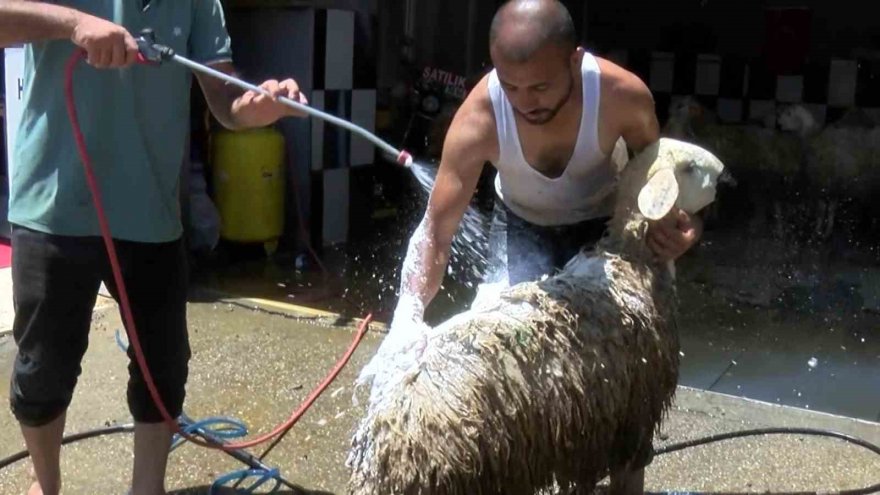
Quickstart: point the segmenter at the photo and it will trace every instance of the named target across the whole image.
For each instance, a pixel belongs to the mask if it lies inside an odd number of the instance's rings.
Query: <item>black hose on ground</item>
[[[773,428],[753,429],[724,433],[673,444],[654,450],[654,455],[658,456],[686,449],[726,440],[754,436],[777,435],[782,434],[833,437],[864,448],[880,456],[880,447],[867,441],[841,433],[827,430],[805,428],[787,427],[785,428]],[[834,491],[834,495],[865,495],[880,493],[880,483],[868,487],[859,489]],[[815,495],[815,492],[786,492],[786,495]]]
[[[134,424],[126,424],[97,429],[62,437],[62,445],[63,445],[87,439],[114,434],[123,433],[130,433],[134,432]],[[0,460],[0,470],[4,469],[10,465],[29,457],[29,453],[26,449],[22,451]]]

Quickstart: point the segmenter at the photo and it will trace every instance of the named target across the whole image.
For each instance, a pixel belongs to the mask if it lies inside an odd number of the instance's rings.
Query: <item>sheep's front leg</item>
[[[640,495],[644,494],[644,469],[640,469],[636,471],[625,469],[612,473],[610,479],[609,495]]]

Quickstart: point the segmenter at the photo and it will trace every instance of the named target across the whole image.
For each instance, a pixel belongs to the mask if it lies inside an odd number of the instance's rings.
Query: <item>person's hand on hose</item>
[[[236,111],[243,111],[251,116],[250,118],[259,125],[269,125],[282,118],[288,116],[301,117],[307,114],[303,111],[295,109],[278,101],[278,97],[285,97],[297,103],[308,106],[308,101],[305,95],[301,92],[297,82],[291,78],[279,82],[273,79],[262,83],[260,87],[270,93],[272,97],[252,91],[246,91],[236,102]]]
[[[86,14],[76,15],[76,20],[71,35],[71,41],[87,52],[87,63],[97,68],[118,68],[130,66],[137,60],[138,48],[136,40],[124,27],[100,18]]]

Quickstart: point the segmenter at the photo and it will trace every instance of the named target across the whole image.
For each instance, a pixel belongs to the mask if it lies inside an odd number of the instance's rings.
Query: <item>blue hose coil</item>
[[[258,469],[250,469],[235,471],[217,478],[209,490],[209,495],[217,495],[219,489],[228,483],[242,481],[252,478],[256,478],[252,485],[245,487],[236,489],[236,491],[240,491],[244,493],[252,493],[270,480],[274,480],[275,484],[268,493],[276,493],[279,489],[281,485],[279,470],[276,468],[268,470]]]
[[[247,427],[243,422],[232,418],[224,417],[209,417],[186,426],[182,431],[187,434],[193,434],[200,431],[208,433],[215,438],[224,439],[238,438],[247,436],[248,432]],[[172,444],[170,449],[172,451],[185,442],[185,438],[179,434],[175,434],[172,440]]]

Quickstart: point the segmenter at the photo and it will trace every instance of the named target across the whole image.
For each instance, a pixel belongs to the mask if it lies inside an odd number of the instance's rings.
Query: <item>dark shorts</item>
[[[521,282],[538,280],[544,275],[552,276],[584,247],[590,248],[604,235],[609,217],[604,217],[567,225],[550,227],[533,224],[516,215],[496,196],[490,241],[491,256],[495,257],[496,262],[490,262],[490,271],[495,270],[497,274],[489,276],[497,279],[498,270],[504,270],[511,286]]]
[[[92,312],[102,280],[118,302],[118,296],[103,240],[98,237],[69,237],[49,235],[19,226],[12,226],[12,272],[15,313],[13,332],[18,351],[14,364],[10,390],[10,401],[13,414],[24,425],[37,427],[53,421],[69,406],[81,369],[80,364],[87,347]],[[121,241],[115,243],[140,341],[150,371],[169,413],[176,418],[182,411],[190,354],[186,322],[187,259],[183,241],[151,244]],[[130,411],[136,422],[154,423],[162,420],[146,386],[130,345],[127,399]]]

